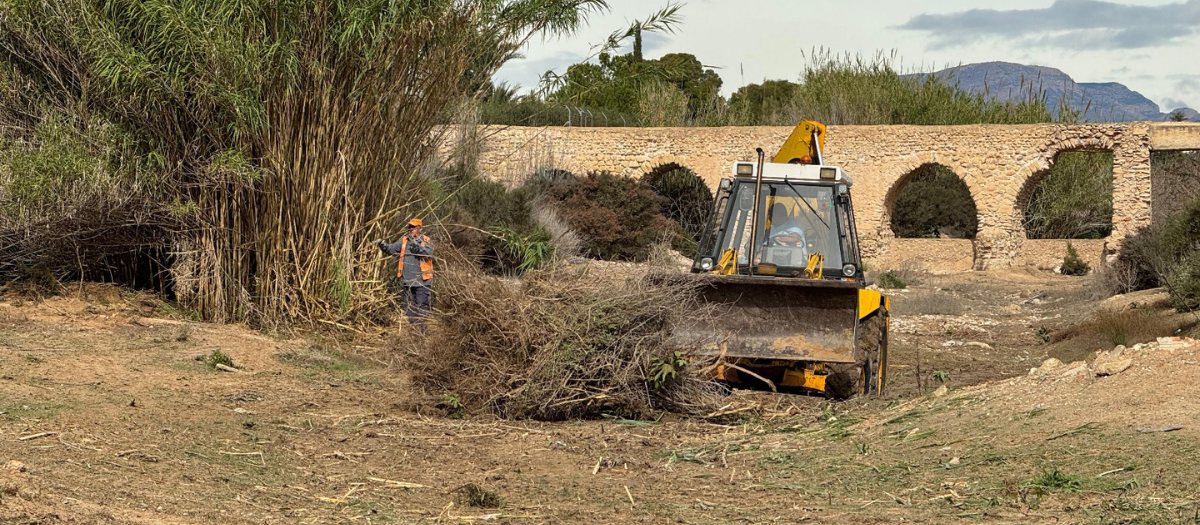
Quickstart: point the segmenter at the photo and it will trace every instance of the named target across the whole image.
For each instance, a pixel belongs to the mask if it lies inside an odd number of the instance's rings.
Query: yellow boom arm
[[[817,157],[823,154],[826,128],[824,124],[810,120],[802,120],[795,128],[772,161],[772,163],[788,163],[809,157],[809,163],[821,160]]]

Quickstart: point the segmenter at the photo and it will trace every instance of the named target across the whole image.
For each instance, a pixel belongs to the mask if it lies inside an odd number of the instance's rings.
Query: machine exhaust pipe
[[[753,205],[752,208],[752,229],[747,263],[748,275],[753,275],[756,270],[756,263],[758,232],[760,221],[760,208],[761,186],[765,161],[765,152],[761,147],[756,149],[758,156],[758,161]]]

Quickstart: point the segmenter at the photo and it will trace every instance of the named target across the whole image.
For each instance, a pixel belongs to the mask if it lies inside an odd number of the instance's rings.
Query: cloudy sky
[[[682,11],[685,20],[675,35],[648,38],[644,45],[648,59],[672,52],[692,53],[722,76],[726,95],[743,85],[769,79],[796,79],[807,54],[818,48],[871,55],[880,50],[897,53],[905,69],[927,71],[954,65],[990,61],[1003,61],[1060,68],[1079,82],[1120,82],[1150,98],[1166,111],[1182,106],[1200,108],[1200,0],[1120,0],[1114,3],[1092,0],[1010,0],[1002,2],[971,0],[687,0]],[[611,32],[666,5],[666,0],[609,0],[611,12],[593,17],[588,28],[572,38],[533,42],[525,52],[525,59],[508,63],[497,78],[529,88],[535,86],[541,73],[549,69],[564,72],[567,66],[588,56],[591,45],[598,44]]]

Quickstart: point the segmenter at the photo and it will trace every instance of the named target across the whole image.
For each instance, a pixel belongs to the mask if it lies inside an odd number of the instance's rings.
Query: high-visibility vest
[[[422,280],[427,281],[433,278],[433,262],[431,257],[418,257]],[[397,277],[402,278],[403,276],[404,260],[409,237],[405,236],[402,240],[402,244],[401,249],[398,254],[399,260]],[[426,236],[422,235],[421,243],[428,243],[430,239]]]

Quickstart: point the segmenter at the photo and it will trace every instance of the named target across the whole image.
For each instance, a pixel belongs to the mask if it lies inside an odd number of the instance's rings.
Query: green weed
[[[1077,492],[1082,489],[1084,482],[1079,476],[1071,475],[1065,473],[1056,468],[1052,471],[1044,471],[1041,475],[1030,480],[1021,485],[1023,487],[1044,493],[1061,492]]]
[[[934,429],[923,431],[919,431],[915,428],[903,437],[902,442],[912,442],[922,440],[930,437],[936,434],[938,430]]]
[[[221,365],[234,368],[239,368],[228,355],[224,353],[219,349],[214,349],[210,354],[195,356],[195,360],[202,363],[210,369],[215,370]]]
[[[919,419],[927,414],[924,410],[918,408],[911,410],[891,419],[885,421],[884,425],[896,425]]]
[[[907,285],[897,274],[894,270],[889,270],[880,274],[877,279],[878,286],[885,289],[903,289],[907,287]]]
[[[1044,414],[1049,410],[1042,408],[1037,408],[1020,414],[1015,417],[1015,419],[1020,420],[1025,420],[1034,418]]]
[[[1048,437],[1047,441],[1059,439],[1065,437],[1083,434],[1095,434],[1101,428],[1099,424],[1094,422],[1090,422],[1085,424],[1055,435]]]
[[[676,351],[667,355],[665,359],[655,358],[651,359],[651,367],[649,377],[652,387],[657,390],[677,379],[682,371],[688,364],[682,353]]]

